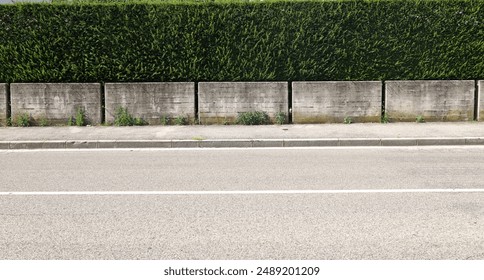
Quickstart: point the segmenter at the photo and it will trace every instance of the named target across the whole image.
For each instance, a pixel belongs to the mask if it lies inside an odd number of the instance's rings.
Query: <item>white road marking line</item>
[[[292,194],[361,194],[384,193],[484,193],[484,189],[351,189],[347,190],[259,190],[237,191],[57,191],[19,192],[0,192],[0,196],[56,196],[79,195],[156,195],[154,196],[171,195],[249,195]]]

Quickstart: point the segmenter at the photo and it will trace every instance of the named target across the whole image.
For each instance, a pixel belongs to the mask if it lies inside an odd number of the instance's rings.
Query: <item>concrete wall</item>
[[[381,116],[382,82],[376,81],[329,81],[327,82],[293,82],[292,87],[292,109],[293,123],[342,123],[347,116],[354,122],[380,122]]]
[[[478,81],[476,90],[475,81],[444,81],[386,81],[385,86],[385,104],[387,116],[392,122],[405,121],[415,122],[417,116],[421,116],[427,121],[468,121],[473,119],[475,104],[477,108],[477,120],[484,120],[484,80]],[[381,104],[382,84],[378,81],[345,81],[319,82],[292,82],[292,111],[294,123],[341,123],[347,116],[355,122],[379,122],[381,115]],[[67,124],[68,117],[75,117],[78,108],[84,108],[89,123],[96,124],[101,123],[101,88],[99,83],[83,84],[57,84],[53,83],[23,84],[10,84],[11,106],[11,115],[13,119],[19,114],[28,113],[36,124],[41,119],[47,119],[49,124]],[[267,112],[272,119],[279,113],[288,114],[288,87],[286,82],[200,82],[198,93],[199,117],[202,124],[234,123],[239,113],[258,110]],[[152,124],[159,124],[163,117],[173,118],[181,116],[192,122],[195,116],[195,83],[108,83],[105,87],[105,105],[106,121],[113,122],[116,108],[125,107],[135,117],[139,117]],[[8,85],[0,82],[0,125],[4,125],[7,115],[7,97]],[[474,100],[477,89],[479,98]]]
[[[106,122],[113,122],[116,110],[120,107],[125,107],[133,117],[138,117],[151,124],[160,124],[162,117],[174,118],[177,117],[185,117],[188,121],[192,122],[195,116],[195,87],[194,83],[188,82],[171,82],[169,83],[109,83],[105,84],[105,92]]]
[[[49,124],[66,124],[70,116],[75,117],[78,109],[80,108],[84,109],[86,119],[89,124],[99,124],[101,121],[101,88],[99,83],[84,83],[80,84],[72,83],[19,83],[17,84],[11,84],[11,113],[13,118],[20,114],[28,113],[35,123],[44,118],[48,120]]]
[[[7,114],[7,84],[1,83],[0,84],[0,126],[6,124]]]
[[[477,83],[478,89],[478,97],[476,101],[477,103],[477,120],[480,121],[484,121],[484,80],[478,81],[478,85]]]
[[[221,124],[225,122],[234,123],[239,113],[251,111],[265,111],[273,121],[276,113],[283,113],[288,115],[288,86],[287,82],[200,82],[198,87],[199,103],[199,119],[202,124]]]
[[[386,82],[386,98],[385,110],[390,121],[416,121],[416,116],[422,116],[425,121],[468,121],[473,119],[474,111],[474,102],[475,82],[471,80],[469,81],[455,81],[446,80],[442,81],[390,81]]]

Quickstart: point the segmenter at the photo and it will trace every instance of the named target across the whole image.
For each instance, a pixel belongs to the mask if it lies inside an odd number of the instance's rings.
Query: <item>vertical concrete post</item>
[[[477,101],[476,99],[477,107],[477,118],[475,118],[479,121],[483,121],[484,119],[484,80],[480,80],[477,84]]]
[[[0,126],[6,124],[7,116],[8,118],[8,104],[7,99],[8,101],[7,94],[7,84],[3,83],[0,83]]]

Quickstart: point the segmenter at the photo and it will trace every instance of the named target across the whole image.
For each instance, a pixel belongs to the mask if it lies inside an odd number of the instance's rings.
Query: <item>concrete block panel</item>
[[[47,120],[49,124],[67,124],[68,118],[73,117],[74,119],[80,107],[84,111],[85,117],[88,124],[99,124],[101,121],[101,86],[97,83],[18,83],[16,84],[11,84],[11,113],[13,118],[21,114],[28,113],[34,124],[43,119]]]
[[[7,114],[7,84],[1,83],[0,84],[0,126],[6,124]]]
[[[477,120],[480,121],[484,121],[484,80],[479,80],[477,86],[478,86],[478,90],[477,105]]]
[[[433,81],[390,81],[386,82],[386,98],[385,107],[386,113],[390,121],[410,121],[415,122],[417,117],[420,116],[426,121],[468,121],[473,120],[474,112],[474,100],[475,82],[471,80],[437,80]]]
[[[105,105],[106,115],[105,113],[106,122],[113,122],[116,110],[120,107],[126,108],[128,112],[134,117],[141,118],[150,124],[160,124],[163,117],[164,118],[186,117],[187,121],[192,122],[195,116],[195,87],[194,83],[188,82],[165,82],[161,83],[105,83]]]
[[[292,115],[293,123],[303,124],[308,123],[342,123],[348,117],[354,122],[380,122],[381,116],[382,83],[378,81],[331,81],[319,82],[293,82],[292,87]]]
[[[288,86],[287,82],[200,82],[198,88],[198,93],[199,119],[202,124],[222,124],[226,122],[232,123],[236,121],[238,114],[251,111],[263,111],[267,113],[273,122],[277,113],[283,113],[288,115]]]

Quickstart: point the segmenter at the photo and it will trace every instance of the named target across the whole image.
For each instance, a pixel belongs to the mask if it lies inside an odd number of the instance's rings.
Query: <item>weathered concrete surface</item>
[[[7,114],[7,84],[1,83],[0,84],[0,126],[6,124]]]
[[[71,117],[75,118],[77,112],[81,108],[85,113],[85,118],[88,124],[99,124],[101,121],[101,86],[97,83],[19,83],[15,84],[11,84],[11,108],[12,118],[24,113],[28,113],[34,123],[38,123],[42,119],[47,120],[48,124],[67,124],[68,119]]]
[[[439,81],[390,81],[386,82],[386,101],[385,110],[390,121],[416,121],[417,116],[422,116],[425,121],[469,121],[473,119],[474,111],[474,100],[475,82],[471,80],[447,80]]]
[[[380,122],[381,114],[382,82],[376,81],[328,81],[326,82],[293,82],[292,87],[292,103],[293,123],[297,123],[301,124],[308,123],[342,123],[347,116],[354,122]]]
[[[133,117],[141,118],[150,124],[160,124],[163,118],[172,119],[178,117],[185,117],[187,121],[192,122],[195,116],[195,85],[191,82],[168,82],[164,83],[109,83],[105,84],[105,92],[106,122],[113,122],[116,110],[120,107],[125,107]]]
[[[239,113],[254,111],[263,111],[267,113],[273,122],[277,113],[284,113],[287,117],[288,111],[288,86],[287,82],[200,82],[198,87],[199,101],[199,119],[202,124],[222,124],[225,122],[234,123]]]
[[[484,80],[480,80],[482,81],[478,81],[478,92],[477,107],[478,105],[477,112],[477,120],[479,121],[483,121],[484,119]]]

